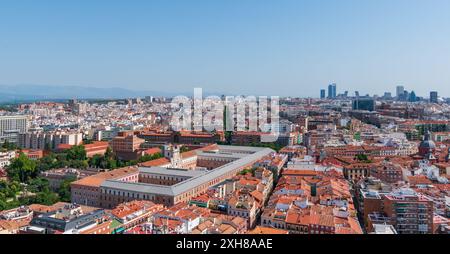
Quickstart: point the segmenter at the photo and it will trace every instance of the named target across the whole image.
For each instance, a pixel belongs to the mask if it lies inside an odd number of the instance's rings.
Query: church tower
[[[176,145],[171,145],[165,145],[164,148],[164,157],[165,157],[170,160],[172,169],[173,168],[180,168],[182,163],[181,155],[180,151],[180,147]]]

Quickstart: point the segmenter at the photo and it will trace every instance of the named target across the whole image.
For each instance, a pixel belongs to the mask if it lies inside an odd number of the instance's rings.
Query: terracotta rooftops
[[[166,165],[170,164],[170,160],[164,157],[162,158],[161,158],[145,162],[139,164],[139,166],[144,167],[153,167]]]
[[[95,187],[99,187],[105,180],[109,180],[114,179],[128,175],[138,173],[138,168],[134,167],[124,167],[126,168],[121,168],[106,172],[101,173],[84,178],[79,180],[72,183],[74,185],[81,185]]]

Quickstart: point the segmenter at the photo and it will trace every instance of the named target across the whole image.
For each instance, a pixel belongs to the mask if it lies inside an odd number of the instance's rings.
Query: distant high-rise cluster
[[[354,91],[354,97],[351,96],[349,96],[349,91],[345,91],[345,92],[337,95],[337,87],[336,83],[332,83],[328,85],[328,91],[325,89],[320,89],[320,99],[337,99],[335,98],[343,99],[347,99],[350,97],[352,97],[353,101],[353,109],[360,109],[360,102],[363,100],[371,105],[372,103],[371,99],[378,100],[378,99],[391,101],[410,102],[414,102],[427,101],[431,103],[438,103],[441,101],[445,101],[445,99],[439,99],[438,92],[436,91],[431,91],[428,99],[418,96],[415,91],[409,91],[405,89],[405,86],[401,85],[397,85],[395,96],[390,92],[384,92],[384,96],[370,95],[368,94],[364,96],[361,96],[359,91]],[[368,108],[372,109],[372,106],[368,106]],[[363,108],[367,108],[365,105]]]
[[[396,99],[399,101],[403,101],[414,102],[418,101],[418,99],[414,91],[409,92],[406,90],[405,90],[404,86],[397,86],[396,91]]]
[[[332,99],[336,98],[337,94],[337,87],[336,83],[333,83],[328,86],[328,98]]]
[[[337,92],[337,87],[336,83],[332,83],[328,85],[328,89],[321,89],[320,92],[320,98],[323,99],[334,99],[338,97]],[[341,94],[338,96],[345,96],[345,98],[348,94],[348,91],[346,91],[345,94]],[[329,94],[326,94],[327,93]]]
[[[421,101],[425,100],[421,97],[418,97],[414,91],[409,92],[403,88],[405,87],[403,86],[397,86],[396,93],[396,100],[399,101],[414,102]],[[430,94],[429,102],[432,103],[438,103],[438,92],[435,91],[431,91]]]

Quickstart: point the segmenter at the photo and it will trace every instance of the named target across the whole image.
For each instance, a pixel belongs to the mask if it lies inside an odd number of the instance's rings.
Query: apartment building
[[[140,157],[138,152],[141,146],[145,141],[144,139],[139,138],[131,132],[120,132],[117,137],[116,137],[112,140],[110,144],[112,148],[113,151],[119,159],[126,160],[134,160]]]
[[[224,136],[223,132],[214,133],[202,132],[180,131],[181,132],[167,131],[164,132],[160,131],[146,131],[139,134],[138,135],[139,138],[145,139],[146,143],[157,143],[166,144],[170,143],[181,144],[209,144],[216,143],[220,141],[224,141]]]
[[[11,143],[17,144],[19,143],[18,139],[20,133],[24,133],[28,131],[29,125],[29,117],[25,115],[0,115],[0,143],[5,143],[3,142],[7,141]]]
[[[399,234],[433,234],[433,229],[434,205],[432,199],[411,189],[406,188],[402,188],[385,195],[379,196],[372,200],[372,212],[368,214],[368,230],[369,232],[373,231],[374,224],[388,224],[393,225],[396,230]],[[368,202],[365,201],[365,208],[368,209]]]
[[[45,150],[53,150],[57,149],[61,145],[70,145],[70,146],[82,144],[83,140],[83,134],[79,132],[75,131],[57,131],[49,132],[38,131],[34,132],[24,133],[19,134],[19,147],[24,149]]]
[[[14,151],[6,151],[4,152],[0,151],[0,169],[7,167],[9,165],[10,165],[12,158],[13,160],[16,156],[16,152]]]
[[[134,227],[144,223],[149,222],[151,216],[156,213],[164,210],[164,206],[159,204],[154,203],[149,201],[139,201],[135,200],[130,202],[124,203],[119,205],[111,211],[112,216],[121,223],[121,227],[115,230],[115,233],[119,233],[123,231]]]

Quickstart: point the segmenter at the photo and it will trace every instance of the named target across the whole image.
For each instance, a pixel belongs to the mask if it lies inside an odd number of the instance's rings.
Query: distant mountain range
[[[87,87],[81,86],[61,86],[39,85],[0,85],[0,103],[26,102],[40,100],[53,100],[76,99],[118,99],[135,97],[156,96],[164,96],[169,97],[179,95],[174,93],[150,91],[139,91],[116,87],[112,88]]]

